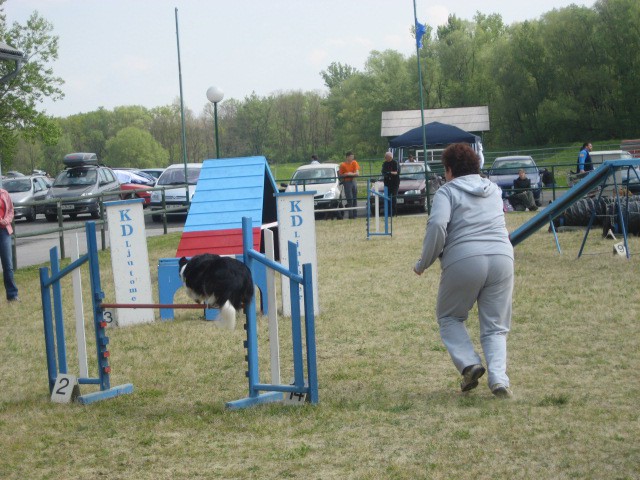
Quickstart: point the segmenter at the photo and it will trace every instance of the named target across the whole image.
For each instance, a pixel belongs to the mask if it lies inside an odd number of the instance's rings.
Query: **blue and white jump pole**
[[[94,222],[86,222],[87,254],[80,257],[61,271],[56,246],[50,250],[51,273],[47,267],[40,268],[40,280],[48,374],[49,389],[52,393],[58,374],[68,374],[67,355],[64,331],[64,324],[60,280],[68,274],[88,262],[91,282],[92,300],[98,371],[98,378],[82,377],[77,379],[79,385],[88,384],[99,385],[100,391],[78,396],[77,401],[83,405],[133,392],[133,384],[125,384],[111,388],[110,381],[111,368],[109,362],[110,353],[108,349],[109,339],[106,335],[106,325],[100,303],[104,295],[101,288],[97,246]],[[51,306],[53,292],[53,311]]]

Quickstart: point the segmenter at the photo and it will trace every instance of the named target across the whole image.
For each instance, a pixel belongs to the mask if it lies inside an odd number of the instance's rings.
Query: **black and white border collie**
[[[202,303],[208,308],[218,308],[220,321],[216,325],[234,330],[236,322],[236,311],[248,305],[254,294],[254,288],[250,270],[245,264],[233,258],[206,253],[193,256],[189,259],[182,257],[179,261],[179,271],[180,277],[185,286],[188,296],[198,303]]]

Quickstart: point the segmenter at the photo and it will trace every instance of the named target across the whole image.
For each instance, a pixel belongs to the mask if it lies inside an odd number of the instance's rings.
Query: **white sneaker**
[[[491,388],[491,393],[498,398],[504,399],[511,398],[513,397],[513,393],[510,388],[502,384],[498,383],[499,384],[494,384]]]

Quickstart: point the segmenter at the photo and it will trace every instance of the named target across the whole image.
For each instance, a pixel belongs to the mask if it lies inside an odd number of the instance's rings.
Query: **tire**
[[[152,220],[154,223],[158,223],[162,222],[162,218],[161,215],[151,215]]]
[[[92,219],[98,219],[100,218],[100,214],[99,211],[95,211],[97,212],[91,212],[90,216],[91,216]]]
[[[35,207],[32,207],[29,212],[25,217],[27,222],[34,222],[36,219],[36,212]]]
[[[45,212],[45,217],[48,222],[56,222],[57,220],[57,215],[55,214],[46,214]]]
[[[73,213],[68,215],[71,220],[75,220],[77,218],[77,214]]]

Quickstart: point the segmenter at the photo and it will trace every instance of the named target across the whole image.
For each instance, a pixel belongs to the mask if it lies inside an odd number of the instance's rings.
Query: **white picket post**
[[[80,377],[88,378],[88,364],[86,348],[86,342],[83,307],[82,288],[81,272],[79,268],[75,268],[72,273],[72,281],[74,296],[74,305],[76,324],[76,338],[78,349],[77,354],[79,367]],[[79,259],[79,235],[76,233],[76,241],[71,243],[71,256],[73,262]]]
[[[271,384],[281,384],[279,348],[278,320],[277,313],[277,301],[275,279],[275,271],[270,268],[267,271],[267,294],[268,316],[270,354],[271,378]],[[264,229],[265,249],[265,255],[270,261],[275,261],[273,232],[268,229]]]

